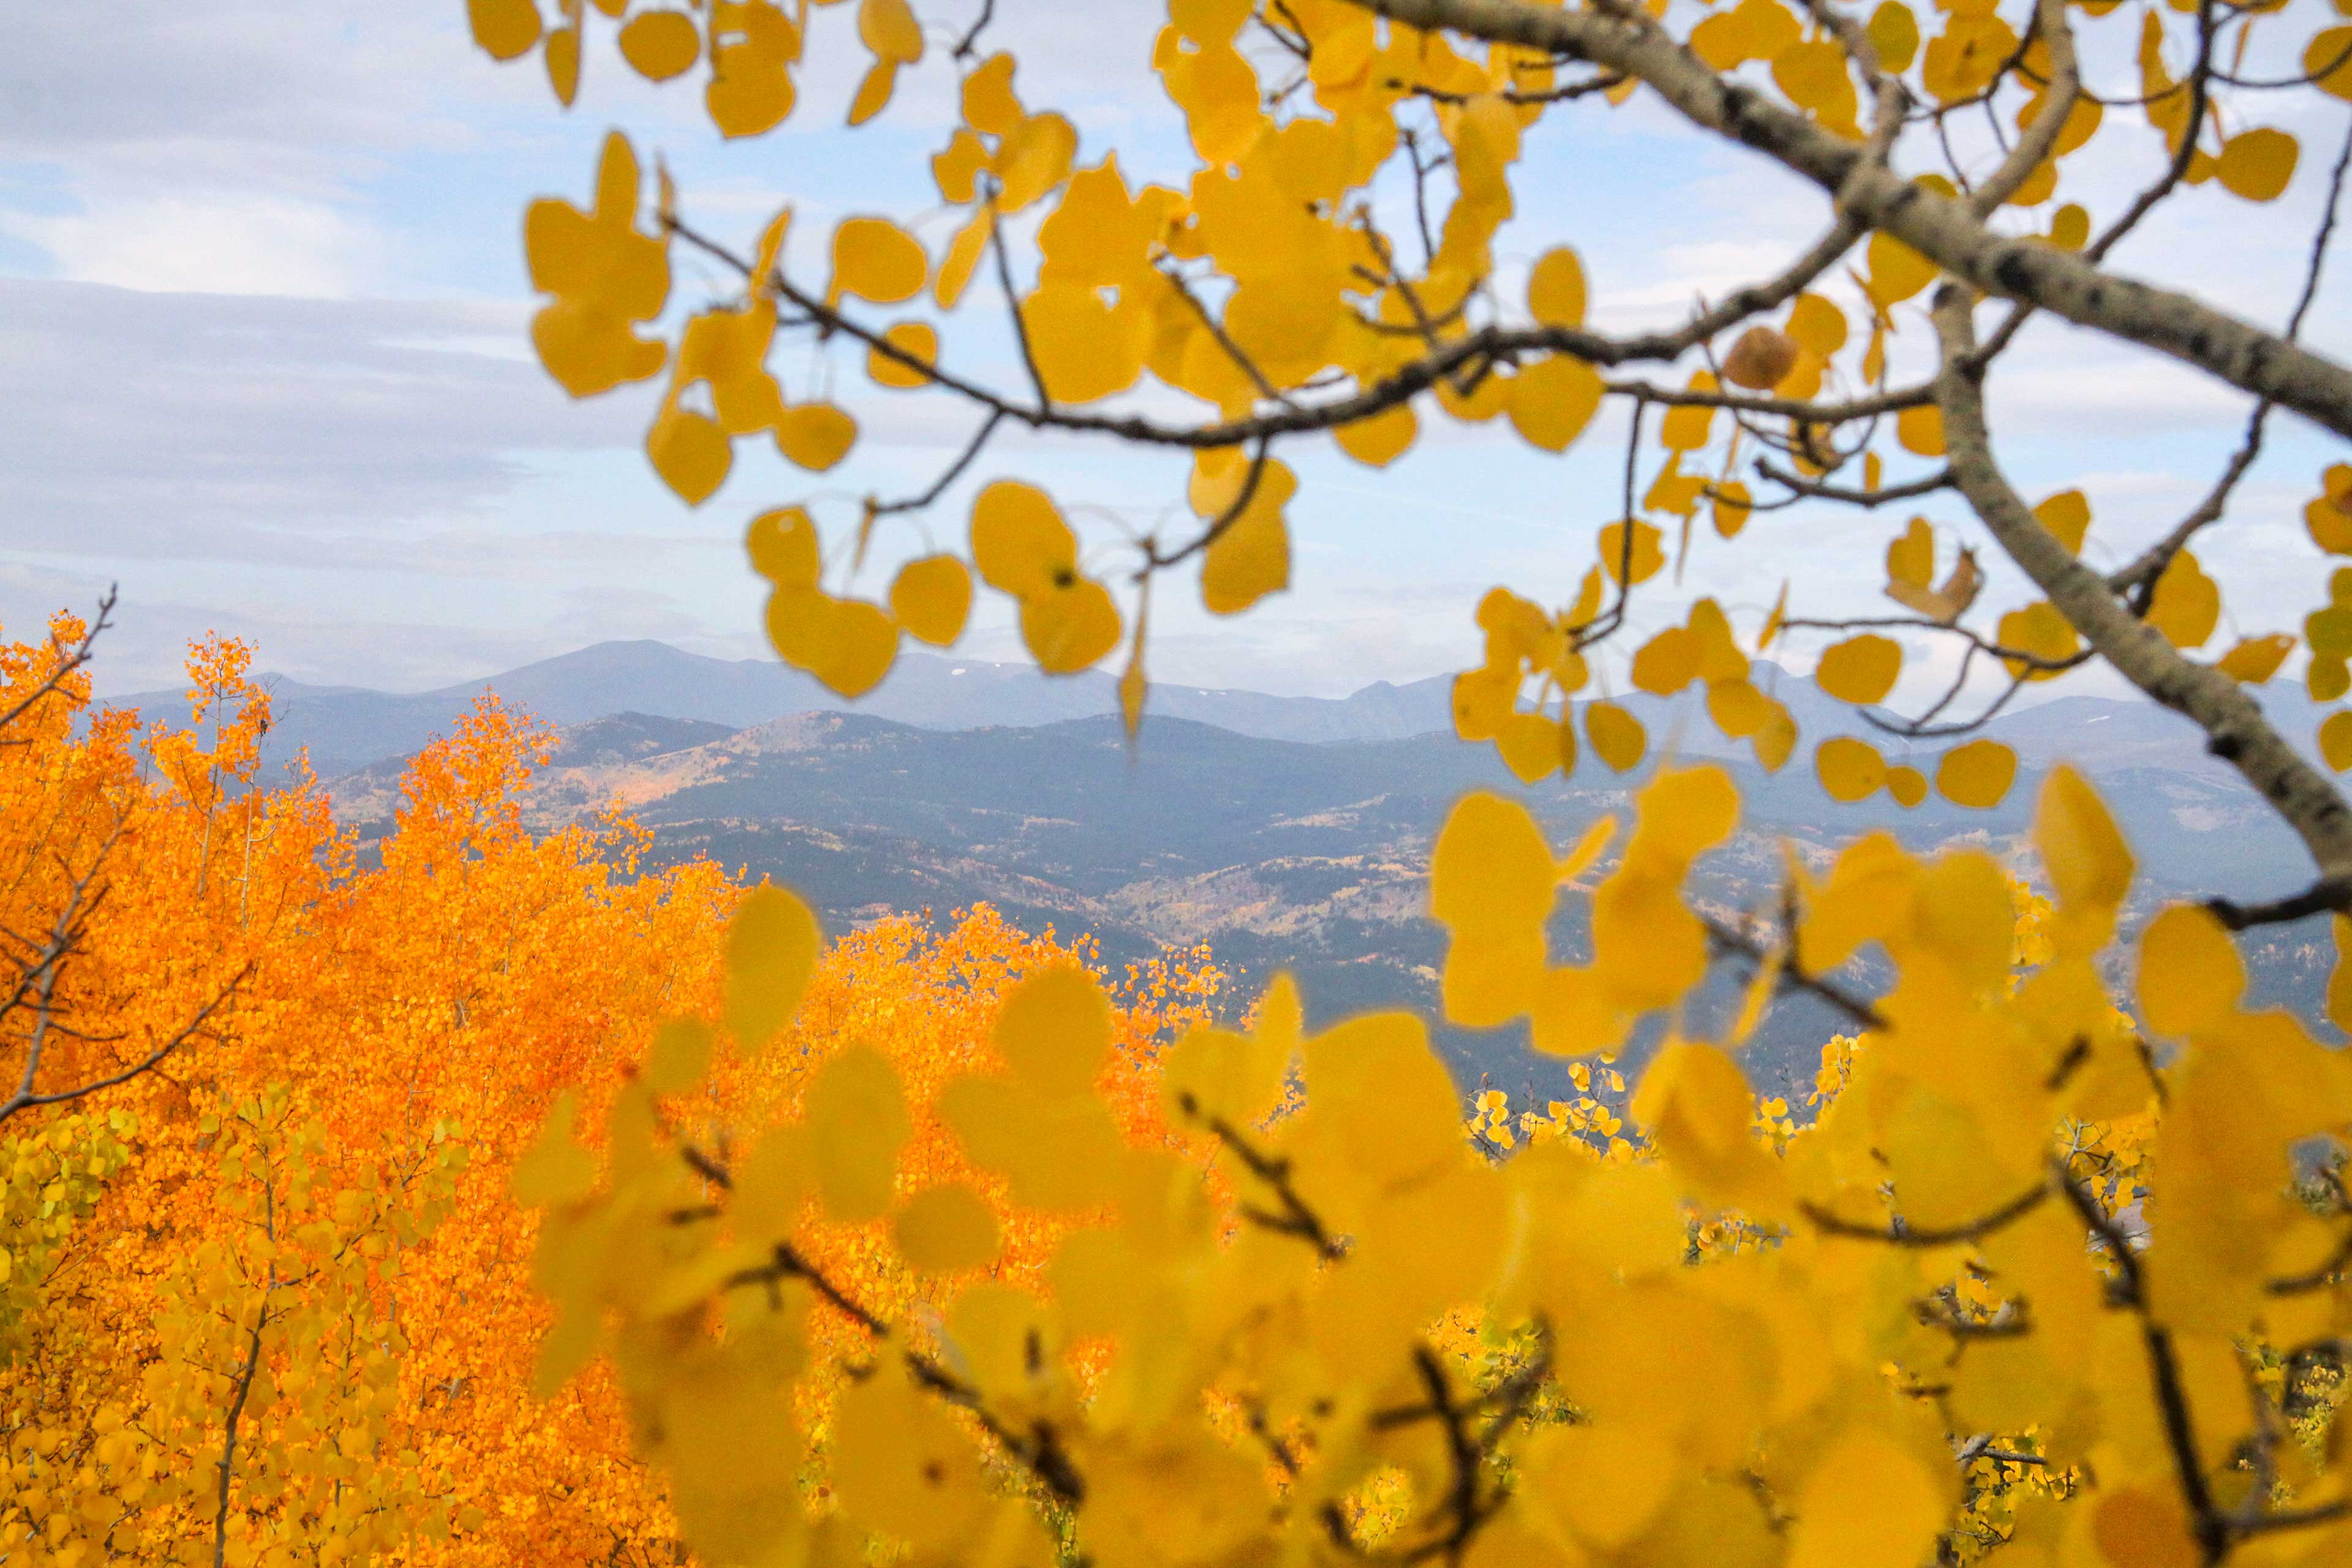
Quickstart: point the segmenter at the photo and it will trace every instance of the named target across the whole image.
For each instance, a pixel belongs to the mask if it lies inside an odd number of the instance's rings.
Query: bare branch
[[[1825,1234],[1911,1247],[1931,1248],[1971,1243],[2000,1230],[2038,1207],[2050,1194],[2051,1184],[2045,1179],[2000,1207],[1974,1220],[1948,1227],[1925,1228],[1911,1226],[1898,1217],[1887,1228],[1857,1224],[1811,1204],[1799,1205],[1807,1219]]]

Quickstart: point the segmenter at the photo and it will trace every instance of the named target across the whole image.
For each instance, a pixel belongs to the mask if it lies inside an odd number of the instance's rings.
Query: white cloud
[[[375,237],[344,214],[319,202],[231,191],[86,200],[80,212],[56,216],[0,215],[0,228],[47,251],[60,279],[151,291],[339,298],[359,291],[382,247]]]

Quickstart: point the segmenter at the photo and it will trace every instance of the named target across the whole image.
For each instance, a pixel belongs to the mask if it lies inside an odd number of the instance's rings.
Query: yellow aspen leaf
[[[2324,551],[2332,554],[2352,554],[2352,464],[2338,463],[2330,466],[2323,475],[2321,494],[2306,504],[2303,514],[2312,540]]]
[[[1799,294],[1792,303],[1786,330],[1789,338],[1825,363],[1843,348],[1849,337],[1849,325],[1842,309],[1826,297],[1811,291]]]
[[[1614,1553],[1641,1535],[1665,1505],[1680,1477],[1679,1455],[1664,1436],[1637,1426],[1605,1432],[1592,1426],[1564,1426],[1549,1428],[1531,1445],[1527,1462],[1531,1493],[1560,1516],[1577,1539],[1601,1552]]]
[[[1163,1101],[1177,1118],[1223,1119],[1236,1126],[1256,1125],[1274,1111],[1282,1096],[1285,1079],[1302,1040],[1303,1016],[1296,984],[1287,973],[1278,973],[1259,999],[1254,1030],[1247,1035],[1210,1027],[1194,1028],[1168,1053],[1161,1079]]]
[[[1668,1164],[1704,1202],[1715,1206],[1734,1206],[1762,1218],[1785,1204],[1785,1180],[1779,1162],[1758,1142],[1750,1128],[1755,1100],[1740,1068],[1717,1047],[1695,1041],[1665,1044],[1643,1077],[1630,1107],[1635,1119],[1650,1130]]]
[[[2221,602],[2218,585],[2206,574],[2191,551],[2179,551],[2157,582],[2146,619],[2177,648],[2199,647],[2211,637],[2220,620]]]
[[[786,662],[813,675],[835,693],[852,699],[864,695],[880,682],[895,660],[898,647],[898,626],[881,606],[861,600],[836,598],[817,591],[780,589],[770,595],[764,622],[772,645]]]
[[[1739,806],[1738,792],[1725,770],[1711,763],[1662,771],[1638,796],[1639,817],[1625,853],[1627,863],[1654,871],[1667,868],[1678,874],[1701,854],[1729,838],[1737,826]]]
[[[2060,206],[2053,216],[2049,237],[2053,245],[2069,251],[2079,251],[2089,242],[2091,224],[2088,211],[2079,204],[2070,202]]]
[[[1934,279],[1937,270],[1934,264],[1897,239],[1881,231],[1872,233],[1866,249],[1869,275],[1868,289],[1873,299],[1882,307],[1899,303],[1921,292]]]
[[[860,41],[878,58],[900,64],[917,64],[925,53],[922,29],[907,0],[861,0],[857,23]]]
[[[970,574],[963,562],[952,554],[938,553],[906,562],[894,578],[889,594],[890,612],[911,637],[937,647],[951,646],[960,636],[967,619],[973,596]]]
[[[705,91],[705,109],[724,137],[733,139],[762,134],[782,121],[793,107],[796,93],[788,68],[800,53],[800,34],[793,20],[773,4],[756,1],[719,10],[717,16],[732,18],[715,23],[711,46],[711,69]]]
[[[2339,26],[2320,31],[2307,45],[2302,61],[2304,72],[2312,76],[2322,91],[2352,101],[2352,26]]]
[[[864,1531],[877,1531],[905,1541],[915,1551],[929,1556],[979,1534],[988,1501],[979,1459],[966,1437],[927,1395],[916,1390],[892,1361],[877,1374],[852,1385],[843,1392],[832,1421],[835,1448],[833,1482],[842,1510]]]
[[[1981,590],[1982,580],[1973,550],[1963,545],[1945,583],[1932,592],[1901,581],[1891,581],[1885,591],[1888,596],[1920,614],[1949,626],[1970,607]]]
[[[580,24],[576,20],[571,25],[547,34],[542,52],[542,58],[551,86],[560,102],[568,109],[576,98],[580,72],[582,32]]]
[[[1764,722],[1755,732],[1752,746],[1759,763],[1769,773],[1777,773],[1793,753],[1800,732],[1794,720],[1784,704],[1774,699],[1768,698],[1769,710]]]
[[[1930,95],[1941,103],[1949,104],[1987,89],[2018,44],[2014,31],[2002,17],[1989,11],[1950,15],[1941,34],[1926,43],[1920,78]]]
[[[2081,489],[2069,489],[2049,496],[2032,509],[2036,520],[2072,552],[2079,553],[2092,519],[2088,500]]]
[[[585,213],[559,199],[534,201],[525,215],[525,246],[533,288],[557,298],[533,319],[532,338],[542,363],[572,396],[584,397],[656,373],[667,355],[665,344],[636,339],[630,324],[651,320],[662,310],[670,286],[667,252],[662,239],[636,233],[634,226],[640,181],[639,165],[625,138],[614,132],[602,145],[593,211]]]
[[[681,74],[692,67],[700,56],[701,39],[693,19],[682,11],[652,11],[640,13],[621,28],[616,43],[625,60],[639,74],[654,81],[664,81]]]
[[[1129,660],[1117,684],[1124,729],[1131,743],[1139,733],[1148,690],[1144,657],[1148,623],[1148,596],[1139,606],[1138,619],[1130,640]]]
[[[2186,1037],[2222,1020],[2235,1009],[2247,984],[2243,961],[2229,932],[2211,912],[2198,905],[2169,906],[2151,920],[2141,934],[2137,972],[2137,991],[2143,1026],[2151,1033],[2173,1038]]]
[[[1229,615],[1246,609],[1266,595],[1287,589],[1290,561],[1289,540],[1281,508],[1297,486],[1291,470],[1278,459],[1267,459],[1247,504],[1204,551],[1201,582],[1203,603],[1213,614]],[[1245,483],[1245,469],[1234,481]]]
[[[1571,847],[1552,865],[1552,879],[1566,887],[1597,865],[1617,834],[1617,817],[1614,812],[1603,812],[1588,825]]]
[[[1772,79],[1791,101],[1808,112],[1825,128],[1848,138],[1858,136],[1856,119],[1858,98],[1843,47],[1827,37],[1791,43],[1772,58]]]
[[[994,163],[1000,185],[997,205],[1003,214],[1017,213],[1061,185],[1069,176],[1078,143],[1077,132],[1068,120],[1058,113],[1045,112],[1024,117],[1003,138]]]
[[[2006,795],[2016,775],[2016,755],[2006,744],[1990,740],[1978,740],[1962,745],[1945,754],[1939,763],[1936,780],[1938,792],[1958,805],[1986,810],[1997,805]]]
[[[1465,422],[1483,423],[1507,412],[1510,408],[1516,377],[1489,370],[1465,391],[1450,377],[1441,378],[1435,385],[1440,405],[1450,416]]]
[[[1953,1501],[1951,1487],[1929,1472],[1919,1457],[1877,1430],[1860,1426],[1848,1431],[1816,1458],[1794,1500],[1795,1523],[1787,1568],[1910,1568],[1928,1556]]]
[[[1715,410],[1703,403],[1669,407],[1661,422],[1660,443],[1667,450],[1678,452],[1691,451],[1704,447],[1708,442]],[[1718,390],[1718,384],[1711,373],[1699,371],[1693,374],[1687,384],[1690,391],[1711,393]]]
[[[627,382],[645,379],[659,372],[667,356],[666,344],[636,339],[623,320],[576,300],[558,300],[541,310],[533,320],[530,337],[543,366],[573,398],[590,396]]]
[[[2319,725],[2317,739],[2322,755],[2331,769],[2340,773],[2352,766],[2352,711],[2340,710],[2331,715]]]
[[[554,1209],[580,1203],[594,1190],[596,1173],[595,1160],[574,1138],[572,1129],[577,1108],[573,1096],[567,1091],[554,1103],[531,1146],[516,1163],[510,1184],[516,1201],[530,1208]]]
[[[542,20],[535,0],[467,0],[468,19],[474,41],[495,59],[504,61],[519,58],[537,44],[542,33]]]
[[[897,353],[895,356],[870,346],[866,357],[867,375],[876,384],[895,389],[915,389],[930,384],[931,375],[905,363],[908,358],[927,366],[937,364],[938,341],[936,331],[926,322],[909,321],[895,323],[883,333],[883,340]]]
[[[1675,626],[1661,630],[1637,650],[1632,661],[1632,678],[1636,688],[1663,697],[1678,692],[1698,677],[1702,648],[1698,639],[1685,627]]]
[[[1752,512],[1752,496],[1745,483],[1736,479],[1727,479],[1714,486],[1711,505],[1711,522],[1719,538],[1735,539],[1744,529]]]
[[[1891,796],[1905,809],[1915,808],[1926,800],[1928,787],[1927,778],[1916,769],[1906,764],[1889,765],[1886,772],[1885,785]]]
[[[1543,253],[1530,270],[1528,290],[1528,307],[1533,318],[1542,325],[1580,329],[1585,321],[1588,295],[1584,270],[1579,255],[1570,247],[1559,247]]]
[[[929,261],[919,242],[887,218],[855,216],[844,219],[835,229],[832,247],[833,272],[826,297],[828,305],[836,303],[845,294],[885,304],[905,301],[922,290],[929,276]]]
[[[2185,1509],[2170,1491],[2139,1485],[2102,1490],[2091,1503],[2093,1513],[2089,1536],[2108,1568],[2196,1568],[2207,1558],[2191,1529]]]
[[[2273,201],[2284,193],[2291,180],[2298,160],[2299,145],[2293,135],[2274,128],[2262,127],[2246,130],[2228,139],[2218,156],[2216,174],[2223,187],[2243,199],[2259,203]]]
[[[745,545],[754,570],[781,589],[815,590],[821,575],[821,544],[814,521],[803,508],[793,506],[760,513],[747,527]]]
[[[2033,841],[2063,910],[2080,908],[2110,912],[2120,907],[2128,891],[2137,864],[2126,840],[2093,785],[2072,766],[2062,764],[2050,772],[2039,797],[2033,826]]]
[[[774,441],[781,454],[798,467],[813,472],[824,472],[838,464],[853,447],[857,433],[856,422],[847,412],[830,403],[812,403],[786,408],[774,426]]]
[[[1946,449],[1941,411],[1934,404],[1925,404],[1904,409],[1896,417],[1897,442],[1907,450],[1923,457],[1941,457]]]
[[[970,282],[991,242],[995,218],[993,209],[982,208],[956,232],[939,268],[934,281],[934,299],[942,310],[953,309]]]
[[[1248,17],[1253,8],[1252,0],[1170,0],[1169,21],[1181,36],[1204,47],[1229,43]]]
[[[1924,517],[1913,517],[1903,533],[1889,546],[1885,558],[1891,595],[1897,586],[1923,592],[1928,588],[1933,574],[1935,547],[1932,529]]]
[[[1513,711],[1518,680],[1517,669],[1487,667],[1456,675],[1451,692],[1451,707],[1458,739],[1474,742],[1493,740],[1499,734],[1503,722]]]
[[[1735,385],[1759,392],[1769,392],[1781,383],[1796,366],[1801,347],[1797,337],[1767,325],[1749,326],[1734,342],[1722,363],[1724,379]]]
[[[2352,688],[2352,665],[2344,655],[2322,656],[2315,653],[2306,666],[2306,684],[2309,694],[2315,702],[2334,701]]]
[[[1707,487],[1704,474],[1686,474],[1681,471],[1682,453],[1676,452],[1662,468],[1642,501],[1645,510],[1664,512],[1685,520],[1677,563],[1686,554],[1689,536],[1687,523],[1696,511],[1698,500]]]
[[[1832,799],[1848,804],[1859,801],[1875,793],[1886,781],[1886,765],[1879,752],[1866,743],[1850,737],[1836,737],[1822,742],[1815,751],[1816,773],[1823,789]]]
[[[748,1052],[761,1048],[791,1020],[814,969],[822,941],[815,918],[805,903],[787,889],[765,884],[746,895],[728,923],[723,1018],[740,1048]]]
[[[1471,792],[1451,809],[1432,850],[1431,917],[1456,932],[1489,935],[1540,927],[1557,897],[1554,864],[1540,828],[1523,805],[1487,792]]]
[[[1523,712],[1507,714],[1500,721],[1494,737],[1501,760],[1522,783],[1533,784],[1562,766],[1562,729],[1558,722],[1541,713]]]
[[[933,156],[930,164],[935,183],[944,201],[959,205],[972,202],[978,194],[978,175],[988,167],[989,155],[986,148],[971,130],[961,126],[952,133],[948,147]]]
[[[1130,195],[1115,154],[1107,154],[1100,163],[1073,174],[1060,200],[1037,231],[1037,247],[1042,258],[1039,282],[1062,282],[1084,287],[1123,286],[1146,261],[1159,227],[1162,209],[1157,201],[1139,201]]]
[[[1442,1064],[1428,1047],[1426,1026],[1417,1015],[1391,1013],[1356,1016],[1303,1042],[1302,1075],[1309,1100],[1328,1118],[1346,1163],[1376,1182],[1397,1186],[1425,1182],[1461,1158],[1456,1096]]]
[[[899,68],[897,61],[877,58],[867,69],[852,99],[846,116],[845,124],[855,127],[867,122],[887,107],[894,91],[896,76]]]
[[[2242,639],[2227,652],[2217,663],[2217,668],[2235,680],[2248,684],[2262,684],[2272,679],[2295,646],[2295,638],[2285,634],[2273,634],[2263,637]]]
[[[1567,354],[1552,354],[1526,367],[1507,383],[1497,383],[1507,389],[1509,419],[1522,437],[1541,450],[1561,452],[1588,426],[1603,395],[1604,384],[1598,372],[1589,363]]]
[[[698,1019],[676,1018],[667,1020],[657,1028],[642,1076],[646,1088],[658,1096],[684,1093],[700,1084],[709,1069],[714,1045],[711,1030]]]
[[[1892,638],[1865,633],[1845,639],[1824,649],[1813,673],[1816,683],[1832,696],[1858,706],[1870,706],[1884,700],[1898,678],[1903,661],[1902,647]]]
[[[1612,523],[1601,530],[1597,540],[1601,566],[1612,582],[1620,581],[1622,569],[1630,566],[1631,584],[1639,584],[1656,574],[1664,564],[1660,531],[1654,525],[1637,521],[1631,523],[1632,533],[1629,541],[1626,522]]]
[[[868,1044],[853,1044],[835,1053],[819,1068],[803,1101],[811,1173],[824,1205],[835,1219],[854,1222],[877,1218],[889,1208],[899,1152],[913,1130],[898,1075],[886,1055]]]
[[[1090,973],[1076,963],[1059,963],[1025,978],[1004,1001],[993,1026],[992,1037],[1003,1059],[1024,1087],[1039,1096],[1062,1097],[1086,1092],[1101,1068],[1110,1048],[1112,1023],[1109,1003]]]
[[[1046,283],[1020,302],[1023,327],[1048,394],[1056,403],[1085,404],[1128,390],[1140,374],[1151,343],[1152,317],[1130,305],[1117,308],[1106,303],[1097,289],[1071,283]]]
[[[2000,646],[2052,664],[2072,658],[2079,650],[2079,634],[2056,606],[2044,600],[2005,614],[1996,626],[1996,641]],[[2012,677],[2033,680],[2055,679],[2063,670],[2037,668],[2023,658],[2010,658],[2003,661]]]
[[[1688,46],[1709,68],[1720,72],[1732,70],[1750,58],[1750,42],[1741,8],[1737,7],[1706,16],[1691,30]]]
[[[1071,572],[1047,591],[1022,600],[1020,620],[1025,646],[1046,674],[1067,674],[1088,668],[1118,646],[1123,623],[1110,594],[1101,584]]]
[[[1762,730],[1771,721],[1774,702],[1745,678],[1730,678],[1706,682],[1706,714],[1729,740],[1742,741]]]
[[[1639,721],[1621,705],[1607,701],[1593,701],[1584,710],[1586,737],[1595,753],[1614,772],[1622,774],[1639,764],[1646,750],[1646,734]]]
[[[1417,417],[1410,404],[1401,402],[1377,414],[1336,427],[1332,433],[1334,441],[1345,454],[1359,463],[1382,468],[1411,447],[1418,434]]]
[[[893,1236],[899,1254],[913,1268],[929,1273],[955,1273],[986,1268],[997,1258],[1001,1247],[1000,1230],[993,1210],[978,1192],[963,1183],[930,1187],[914,1194],[892,1219]]]
[[[654,468],[666,484],[691,507],[710,497],[724,480],[731,466],[731,446],[724,431],[714,421],[701,414],[672,406],[665,409],[648,429],[645,447]]]
[[[983,581],[1001,591],[1024,599],[1050,590],[1057,577],[1074,572],[1076,557],[1076,538],[1048,496],[1036,487],[1015,480],[997,480],[985,487],[974,500],[971,519],[971,558]]]
[[[961,91],[961,108],[965,121],[980,133],[1002,137],[1011,132],[1025,114],[1013,86],[1016,62],[1010,53],[999,52],[989,57],[965,78]]]

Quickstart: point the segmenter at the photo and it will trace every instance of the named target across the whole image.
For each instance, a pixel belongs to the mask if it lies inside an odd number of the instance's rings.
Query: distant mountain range
[[[419,749],[486,693],[564,729],[622,713],[745,728],[801,712],[851,712],[931,731],[1031,727],[1118,712],[1115,679],[1100,671],[1047,678],[1030,666],[963,659],[908,647],[878,690],[854,703],[774,659],[728,660],[695,655],[653,640],[604,642],[480,679],[411,694],[309,684],[278,675],[262,678],[273,693],[273,722],[264,758],[273,767],[304,747],[318,775],[328,779]],[[1341,700],[1156,684],[1150,689],[1149,712],[1257,738],[1306,742],[1394,740],[1450,729],[1450,676],[1437,676],[1402,685],[1377,681]],[[2196,727],[2150,703],[2071,696],[2001,716],[1985,732],[2012,744],[2028,769],[2072,759],[2095,774],[2128,767],[2169,767],[2221,779],[2232,775],[2202,754]],[[1748,756],[1746,744],[1723,741],[1690,700],[1664,702],[1637,693],[1627,700],[1659,739],[1690,756]],[[1810,736],[1857,730],[1851,712],[1803,679],[1765,668],[1762,672]],[[2298,743],[2310,752],[2319,713],[2283,681],[2258,693]],[[171,709],[184,700],[177,690],[110,698],[113,706]]]
[[[481,681],[410,696],[276,680],[271,756],[307,748],[343,817],[370,840],[389,830],[406,758],[488,691],[558,726],[560,747],[527,802],[531,823],[551,828],[619,801],[655,831],[656,864],[701,855],[799,889],[837,930],[895,910],[948,911],[986,900],[1024,926],[1096,934],[1113,963],[1203,940],[1254,988],[1276,968],[1298,973],[1315,1022],[1369,1006],[1433,1005],[1443,935],[1425,918],[1428,845],[1453,800],[1467,788],[1496,788],[1523,797],[1563,845],[1602,812],[1624,813],[1648,766],[1622,780],[1588,757],[1573,776],[1520,787],[1486,748],[1452,737],[1446,679],[1370,687],[1342,700],[1156,686],[1141,737],[1129,743],[1108,677],[1046,679],[1031,668],[910,653],[859,711],[777,664],[702,658],[655,642],[605,643]],[[1967,811],[1933,795],[1918,808],[1831,803],[1801,756],[1774,776],[1717,732],[1695,701],[1633,697],[1657,754],[1723,759],[1745,800],[1740,835],[1698,867],[1693,896],[1720,916],[1770,905],[1790,849],[1817,868],[1853,833],[1885,827],[1916,850],[1975,843],[2032,868],[2023,848],[2040,772],[2067,757],[2095,776],[2143,861],[2134,917],[2171,898],[2218,892],[2247,900],[2291,891],[2307,874],[2301,846],[2233,773],[2200,752],[2194,726],[2148,704],[2071,697],[1998,719],[1988,731],[2019,751],[2021,778],[1996,810]],[[2323,923],[2262,932],[2248,943],[2258,994],[2315,1017],[2333,952]],[[1785,1001],[1750,1048],[1751,1075],[1774,1087],[1802,1087],[1837,1020],[1815,1003]],[[1463,1080],[1543,1091],[1559,1083],[1559,1066],[1529,1056],[1521,1031],[1445,1031],[1440,1042]],[[1866,728],[1806,680],[1780,674],[1776,686],[1811,740]],[[1735,1004],[1740,977],[1727,967],[1696,1000],[1695,1027]],[[1580,901],[1566,900],[1552,935],[1556,953],[1586,952]],[[2315,721],[2298,695],[2263,693],[2282,722],[2307,744]]]
[[[273,697],[273,725],[264,760],[274,766],[305,747],[319,776],[331,779],[383,758],[418,751],[488,691],[555,726],[567,727],[623,712],[743,728],[799,712],[854,712],[929,730],[1027,727],[1118,712],[1116,680],[1099,670],[1051,679],[1030,666],[954,658],[909,647],[877,691],[854,703],[774,659],[728,660],[692,654],[655,640],[607,641],[481,679],[412,694],[311,685],[279,675],[263,678]],[[1150,690],[1151,711],[1254,736],[1307,742],[1389,739],[1449,726],[1450,679],[1442,676],[1400,687],[1381,681],[1339,700],[1160,685]],[[175,690],[111,698],[114,706],[169,709],[184,700]]]

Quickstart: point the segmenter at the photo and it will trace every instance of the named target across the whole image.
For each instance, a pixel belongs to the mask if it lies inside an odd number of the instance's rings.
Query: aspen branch
[[[1980,220],[1999,209],[2053,153],[2079,96],[2081,82],[2073,34],[2065,19],[2065,0],[2036,0],[2034,29],[2045,45],[2053,71],[2044,89],[2044,108],[1993,174],[1978,186],[1969,204]]]
[[[1868,160],[1864,152],[1747,85],[1720,77],[1646,16],[1628,10],[1549,8],[1524,0],[1349,0],[1398,22],[1558,53],[1639,77],[1690,123],[1756,150],[1833,196],[1842,214],[1904,242],[1946,270],[1985,291],[2049,310],[2073,322],[2179,359],[2258,396],[2265,396],[2341,435],[2352,436],[2352,371],[2184,294],[2105,271],[2093,261],[2033,239],[2007,236],[1990,228],[1964,200],[1940,196]]]
[[[1983,370],[1970,357],[1975,345],[1970,300],[1965,289],[1948,283],[1939,289],[1932,313],[1944,353],[1938,392],[1950,466],[1958,487],[1991,535],[2101,657],[2151,698],[2198,723],[2209,735],[2208,750],[2237,770],[2300,836],[2328,888],[2326,908],[2344,908],[2352,898],[2352,815],[2336,786],[2282,737],[2237,682],[2215,668],[2191,661],[2130,610],[2096,572],[2083,563],[2041,524],[1993,460],[1983,398]]]

